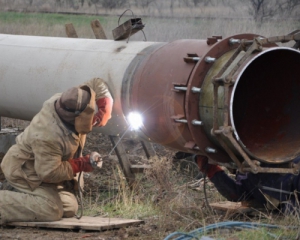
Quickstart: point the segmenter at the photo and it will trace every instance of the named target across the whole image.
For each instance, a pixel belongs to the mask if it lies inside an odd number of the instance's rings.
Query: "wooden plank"
[[[69,38],[78,38],[78,36],[74,27],[72,23],[67,23],[69,24],[65,24],[65,28],[66,34]]]
[[[97,39],[107,39],[105,32],[99,20],[94,20],[92,21],[91,22],[91,27],[93,31],[96,38]]]
[[[149,165],[145,165],[145,164],[143,165],[131,165],[131,166],[130,168],[132,173],[143,173],[145,169],[149,169],[152,167]]]
[[[155,156],[156,154],[155,149],[154,151],[153,145],[149,142],[141,140],[140,142],[141,142],[143,149],[148,159],[150,159],[150,158]]]
[[[244,212],[251,211],[251,208],[246,206],[243,206],[241,202],[235,202],[226,201],[222,202],[212,203],[210,205],[213,209],[220,210],[228,211],[239,212]]]
[[[121,167],[127,181],[131,189],[132,188],[133,188],[135,184],[135,176],[133,172],[131,170],[131,164],[127,156],[126,150],[125,149],[123,145],[119,136],[112,136],[110,135],[109,137],[111,141],[113,146],[115,146],[115,152],[117,156]]]
[[[133,225],[137,225],[145,222],[141,220],[127,219],[116,218],[112,218],[92,217],[84,216],[80,219],[72,218],[64,218],[60,221],[46,222],[13,222],[5,224],[11,226],[34,227],[54,228],[65,229],[73,229],[94,230],[100,230],[98,231],[120,228],[125,227]]]

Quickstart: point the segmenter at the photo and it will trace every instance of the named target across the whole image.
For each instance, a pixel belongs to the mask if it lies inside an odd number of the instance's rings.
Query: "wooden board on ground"
[[[12,222],[5,225],[15,226],[47,228],[73,229],[93,230],[97,230],[101,231],[104,230],[115,229],[143,223],[143,221],[141,220],[128,219],[114,218],[92,217],[84,216],[80,219],[72,218],[64,218],[60,221],[46,222]]]
[[[250,207],[244,206],[243,206],[241,202],[235,202],[226,201],[222,202],[212,203],[210,204],[211,208],[212,208],[216,210],[230,211],[232,213],[236,212],[239,213],[243,213],[248,212],[252,210]]]

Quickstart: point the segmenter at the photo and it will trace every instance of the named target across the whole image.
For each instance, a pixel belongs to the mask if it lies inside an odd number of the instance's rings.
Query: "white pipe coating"
[[[114,100],[114,105],[113,116],[111,120],[101,131],[106,134],[115,135],[120,134],[128,127],[123,112],[120,98],[121,96],[122,80],[127,68],[131,62],[141,51],[149,46],[156,44],[152,42],[133,42],[91,39],[83,39],[48,37],[10,35],[0,34],[0,116],[27,120],[31,120],[36,113],[41,109],[43,102],[56,93],[65,91],[69,88],[83,83],[94,77],[100,77],[106,81],[112,93]]]

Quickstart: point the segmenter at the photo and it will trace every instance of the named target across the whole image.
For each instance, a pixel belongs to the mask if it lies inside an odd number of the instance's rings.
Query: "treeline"
[[[182,9],[188,10],[186,13],[187,16],[191,11],[199,10],[203,13],[205,9],[219,8],[218,14],[222,13],[222,8],[230,9],[234,12],[242,12],[247,17],[251,17],[256,21],[261,22],[267,19],[273,18],[294,17],[298,18],[300,10],[300,0],[0,0],[0,5],[1,9],[6,9],[11,10],[22,7],[24,11],[34,9],[38,11],[48,9],[51,11],[68,10],[82,12],[86,12],[86,9],[90,9],[98,13],[105,11],[107,13],[114,10],[130,8],[141,9],[146,13],[150,13],[150,9],[154,10],[161,15],[167,11],[173,14],[175,10]]]

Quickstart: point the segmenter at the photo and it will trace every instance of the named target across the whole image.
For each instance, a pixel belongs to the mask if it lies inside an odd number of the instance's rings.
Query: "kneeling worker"
[[[0,191],[0,224],[15,221],[54,221],[59,220],[63,217],[74,217],[79,206],[70,186],[74,181],[74,176],[81,171],[88,172],[94,171],[90,163],[89,156],[82,156],[82,151],[85,143],[86,135],[91,131],[93,126],[104,126],[111,117],[113,101],[112,97],[105,82],[99,78],[94,78],[83,85],[71,88],[61,94],[56,94],[48,100],[44,102],[43,106],[39,113],[33,118],[29,126],[16,139],[16,144],[12,146],[4,157],[1,164],[1,168],[5,176],[7,184],[3,184],[3,189],[10,189]],[[98,111],[95,115],[95,105],[97,105]]]

